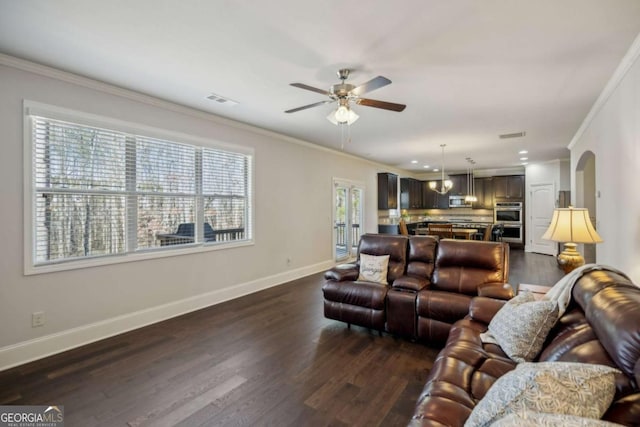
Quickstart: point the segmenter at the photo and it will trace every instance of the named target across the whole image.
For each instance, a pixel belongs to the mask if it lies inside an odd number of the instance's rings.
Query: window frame
[[[24,236],[24,274],[29,275],[115,264],[213,251],[254,245],[255,225],[255,153],[253,148],[190,135],[98,115],[82,112],[29,100],[23,100],[23,166]],[[65,121],[75,124],[103,128],[125,133],[164,140],[181,144],[186,144],[209,149],[220,149],[248,156],[247,166],[246,227],[247,237],[243,240],[219,242],[207,242],[203,241],[182,245],[173,245],[160,248],[140,249],[120,254],[65,259],[38,265],[35,254],[36,246],[35,226],[37,225],[35,199],[36,186],[34,180],[33,138],[32,134],[33,124],[33,116]],[[204,215],[196,208],[196,224]],[[124,226],[129,229],[129,221]]]

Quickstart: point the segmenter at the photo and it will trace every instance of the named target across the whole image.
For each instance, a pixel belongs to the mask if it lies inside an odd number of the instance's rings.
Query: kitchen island
[[[415,235],[417,229],[427,228],[429,224],[445,224],[452,223],[455,229],[473,229],[483,232],[488,226],[493,224],[493,217],[485,215],[439,215],[435,216],[414,217],[405,219],[408,231],[410,235]],[[378,232],[381,234],[400,234],[398,222],[400,218],[385,219],[378,224]],[[467,232],[462,232],[466,236]]]

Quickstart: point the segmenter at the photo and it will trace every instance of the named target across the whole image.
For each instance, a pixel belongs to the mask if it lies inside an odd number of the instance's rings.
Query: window
[[[144,254],[169,255],[179,249],[218,248],[251,240],[251,182],[252,153],[238,147],[208,146],[206,141],[196,144],[180,142],[143,135],[130,125],[118,127],[119,122],[112,121],[95,125],[81,115],[71,117],[35,108],[27,108],[27,118],[30,126],[29,155],[31,166],[28,178],[32,189],[25,197],[32,219],[30,226],[31,241],[30,266],[35,268],[60,264],[85,263],[89,260],[118,262]]]

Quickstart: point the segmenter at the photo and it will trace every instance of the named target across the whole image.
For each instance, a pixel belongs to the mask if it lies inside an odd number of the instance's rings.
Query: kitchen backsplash
[[[445,220],[453,220],[458,219],[479,222],[493,222],[493,210],[487,209],[456,208],[454,209],[438,209],[400,210],[378,211],[378,224],[397,224],[402,216],[407,222],[411,222]]]

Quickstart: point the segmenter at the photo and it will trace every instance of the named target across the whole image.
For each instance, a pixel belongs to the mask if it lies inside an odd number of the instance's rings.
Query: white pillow
[[[387,279],[387,275],[389,259],[389,255],[379,256],[360,254],[360,267],[358,281],[366,281],[384,284],[388,284]]]
[[[560,426],[565,427],[619,427],[622,425],[598,419],[580,417],[569,415],[553,414],[529,411],[525,411],[518,414],[512,414],[500,419],[491,425],[491,427],[556,427]]]
[[[524,292],[509,300],[496,314],[491,321],[488,327],[489,332],[496,342],[511,359],[517,362],[525,362],[532,361],[541,350],[547,336],[557,319],[558,311],[557,302],[544,300],[536,301],[532,293]]]
[[[512,413],[518,414],[528,410],[538,412],[571,415],[596,419],[601,418],[612,402],[615,392],[615,381],[614,374],[621,372],[616,369],[602,365],[567,362],[542,362],[538,363],[521,363],[514,370],[507,373],[498,379],[478,403],[465,423],[465,427],[479,427],[488,426],[503,417]]]

